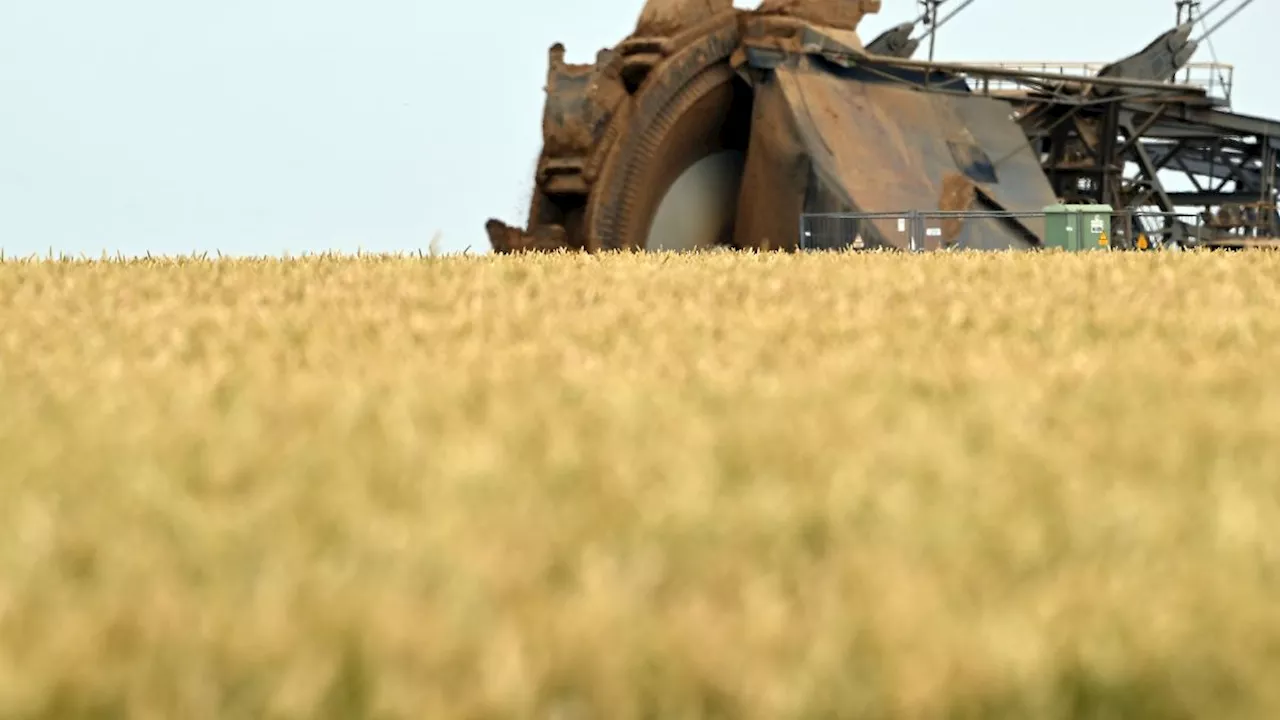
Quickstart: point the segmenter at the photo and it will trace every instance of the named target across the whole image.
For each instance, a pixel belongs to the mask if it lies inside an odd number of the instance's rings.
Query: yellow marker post
[[[1138,249],[1143,250],[1149,249],[1150,245],[1148,238],[1143,234],[1139,234],[1137,241],[1137,245]]]
[[[1102,247],[1107,247],[1109,244],[1109,240],[1107,235],[1105,231],[1100,234],[1098,244]]]

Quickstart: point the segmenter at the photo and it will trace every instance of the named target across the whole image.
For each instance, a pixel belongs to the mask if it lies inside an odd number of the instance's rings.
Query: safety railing
[[[1234,66],[1226,63],[1208,62],[1188,63],[1173,79],[1173,84],[1203,90],[1209,98],[1230,108],[1234,86]],[[985,67],[993,67],[1011,71],[1061,76],[1065,79],[1082,79],[1097,75],[1108,63],[1082,62],[1000,62],[973,63]],[[1025,90],[1025,84],[1015,79],[980,77],[976,75],[969,79],[981,89],[994,95],[1005,94],[1014,94]]]

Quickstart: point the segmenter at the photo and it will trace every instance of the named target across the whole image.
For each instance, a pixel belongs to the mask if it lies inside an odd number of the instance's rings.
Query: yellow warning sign
[[[1137,245],[1138,249],[1142,250],[1146,250],[1150,248],[1150,243],[1148,239],[1144,234],[1139,234],[1137,241]]]
[[[1107,235],[1105,231],[1100,234],[1098,242],[1099,246],[1105,247],[1109,245],[1109,240]]]

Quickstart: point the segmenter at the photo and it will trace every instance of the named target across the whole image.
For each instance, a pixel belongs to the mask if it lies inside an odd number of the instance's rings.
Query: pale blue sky
[[[572,61],[586,61],[630,32],[643,0],[499,0],[452,3],[434,0],[0,0],[0,247],[9,255],[56,252],[280,254],[328,250],[412,251],[425,248],[439,231],[444,250],[488,250],[482,226],[489,216],[522,221],[538,147],[546,51],[556,40],[566,43]],[[1144,45],[1173,23],[1173,0],[980,0],[943,31],[937,56],[960,60],[1111,60]],[[1213,39],[1220,58],[1237,65],[1237,110],[1280,117],[1280,96],[1271,77],[1280,1],[1259,0]],[[883,13],[864,22],[863,39],[916,14],[916,0],[885,0]]]

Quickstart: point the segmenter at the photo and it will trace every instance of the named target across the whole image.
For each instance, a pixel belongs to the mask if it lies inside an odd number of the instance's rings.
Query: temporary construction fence
[[[1155,250],[1176,247],[1189,248],[1251,238],[1275,238],[1280,234],[1273,208],[1253,223],[1225,222],[1213,214],[1148,211],[1113,211],[1110,206],[1063,205],[1036,212],[958,211],[909,211],[885,213],[810,213],[801,216],[798,247],[808,251],[890,249],[912,252],[947,250],[990,250],[1058,248],[1070,251],[1095,250]],[[1016,229],[1026,242],[1017,246],[1006,241],[990,242],[997,234],[982,231],[994,222]],[[1007,238],[1009,233],[1000,233],[998,237]]]
[[[1097,243],[1090,231],[1105,243],[1109,241],[1111,208],[1104,206],[1095,207],[1087,220],[1080,209],[1088,206],[1066,206],[1072,208],[1070,216],[1064,212],[932,211],[908,211],[892,213],[845,213],[805,214],[801,219],[799,247],[806,250],[893,249],[914,252],[969,249],[996,250],[1030,248],[1039,245],[1042,238],[1053,237],[1052,243],[1074,250]]]

